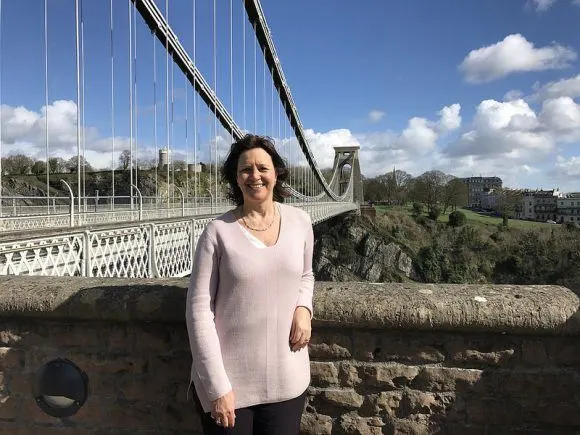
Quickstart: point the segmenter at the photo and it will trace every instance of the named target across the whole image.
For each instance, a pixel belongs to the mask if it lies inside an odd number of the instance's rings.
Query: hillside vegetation
[[[319,241],[315,251],[315,256],[350,246],[350,254],[344,257],[346,261],[342,263],[334,258],[334,276],[338,276],[337,270],[343,268],[351,272],[352,256],[361,256],[360,242],[351,239],[352,229],[344,230],[345,226],[364,229],[369,237],[381,239],[385,243],[395,243],[413,260],[413,271],[409,278],[423,282],[440,283],[498,283],[521,284],[560,284],[580,293],[580,229],[569,226],[519,222],[510,220],[508,226],[503,225],[501,219],[488,217],[482,222],[480,215],[466,213],[467,222],[459,227],[452,227],[446,223],[448,216],[439,217],[438,222],[421,215],[414,218],[406,208],[398,207],[380,211],[374,220],[362,217],[347,217],[348,225],[336,221],[346,218],[336,218],[318,231],[334,232],[334,238],[327,236]],[[384,281],[410,279],[394,270],[389,273],[383,273]],[[332,239],[341,241],[334,246],[319,246],[324,243],[328,244]],[[371,256],[365,259],[369,268],[375,260]],[[363,279],[366,277],[358,275],[352,279]],[[315,257],[315,264],[324,263]],[[349,279],[348,273],[343,278]]]

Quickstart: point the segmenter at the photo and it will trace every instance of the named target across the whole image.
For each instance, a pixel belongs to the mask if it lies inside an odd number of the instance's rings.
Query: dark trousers
[[[194,392],[194,398],[198,411],[201,416],[203,431],[205,435],[299,435],[300,423],[305,403],[306,395],[306,391],[296,398],[280,402],[256,405],[245,408],[235,409],[236,420],[234,428],[225,428],[218,426],[211,417],[210,413],[204,413],[198,399]]]

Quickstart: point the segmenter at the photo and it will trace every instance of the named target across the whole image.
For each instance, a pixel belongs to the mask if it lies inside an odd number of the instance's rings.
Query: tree
[[[519,211],[522,206],[523,197],[520,191],[518,190],[503,187],[493,191],[496,198],[495,206],[494,209],[503,217],[503,225],[507,226],[509,218],[515,215]]]
[[[120,167],[119,168],[124,171],[128,169],[130,165],[131,161],[131,152],[128,150],[124,150],[120,153],[119,158],[119,163]]]
[[[37,162],[36,160],[32,166],[31,171],[31,172],[36,175],[40,175],[46,173],[46,163],[43,161],[37,160]]]
[[[443,214],[445,214],[449,206],[453,206],[453,209],[456,210],[458,206],[466,206],[468,201],[468,187],[466,183],[457,178],[455,178],[449,181],[448,181],[443,190]]]
[[[414,185],[415,193],[414,192],[415,199],[419,200],[425,203],[425,204],[430,212],[438,202],[442,200],[443,189],[447,181],[448,176],[440,171],[433,170],[426,172],[417,178]]]
[[[454,227],[458,227],[463,226],[466,222],[467,221],[466,216],[463,212],[457,210],[450,213],[449,218],[448,225]]]
[[[73,156],[65,163],[66,169],[70,172],[76,172],[78,168],[78,165],[79,159],[77,159],[77,156]],[[81,173],[84,169],[85,172],[91,172],[94,170],[93,169],[89,162],[82,156],[80,156],[80,161]]]
[[[62,158],[58,157],[52,157],[48,159],[49,170],[51,174],[60,173],[64,172],[66,169],[66,164],[64,160]]]
[[[17,154],[3,158],[2,159],[2,163],[3,171],[8,174],[19,175],[28,174],[30,171],[34,162],[33,159],[23,154]]]
[[[174,160],[173,163],[173,167],[175,171],[186,171],[187,167],[187,163],[183,160]]]

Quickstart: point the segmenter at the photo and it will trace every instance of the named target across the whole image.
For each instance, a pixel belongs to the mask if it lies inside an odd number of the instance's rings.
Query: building
[[[550,220],[557,221],[558,217],[558,200],[563,196],[559,189],[554,189],[550,190],[540,190],[534,191],[534,220],[545,222],[545,221]]]
[[[534,210],[535,206],[535,202],[534,191],[530,190],[524,190],[522,193],[522,205],[518,217],[522,219],[531,220],[535,220],[535,214]]]
[[[563,195],[557,199],[557,219],[556,221],[561,223],[570,222],[580,224],[580,192],[574,192]]]
[[[468,185],[468,207],[473,208],[482,208],[482,195],[490,192],[496,189],[502,189],[502,180],[498,177],[468,177],[460,179]]]

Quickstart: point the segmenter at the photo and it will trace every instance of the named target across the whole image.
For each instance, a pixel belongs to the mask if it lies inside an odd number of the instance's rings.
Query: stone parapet
[[[460,434],[567,434],[580,432],[580,354],[579,297],[559,286],[453,285],[340,283],[316,283],[314,334],[310,346],[312,381],[302,423],[303,434],[420,434],[439,433]],[[0,290],[0,434],[199,434],[199,419],[186,393],[191,361],[183,315],[187,279],[148,280],[17,277],[1,277]],[[31,395],[34,372],[45,362],[58,357],[70,359],[89,375],[90,399],[75,416],[61,420],[43,414]]]

